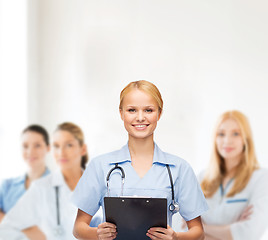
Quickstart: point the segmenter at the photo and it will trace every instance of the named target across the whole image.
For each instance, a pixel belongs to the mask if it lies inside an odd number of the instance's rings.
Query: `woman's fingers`
[[[254,206],[250,205],[246,207],[241,214],[238,221],[242,221],[247,220],[249,219],[253,212],[253,207]]]
[[[152,240],[161,239],[172,240],[174,236],[174,231],[169,225],[166,230],[166,228],[163,228],[157,227],[151,228],[149,229],[146,235],[152,239]]]
[[[98,238],[102,240],[111,240],[116,238],[117,232],[116,226],[114,224],[106,222],[99,224],[97,231]]]

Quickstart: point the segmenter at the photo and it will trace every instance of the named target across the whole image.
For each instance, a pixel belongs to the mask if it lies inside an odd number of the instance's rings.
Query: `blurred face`
[[[158,106],[156,101],[153,97],[146,93],[139,90],[135,89],[126,94],[123,100],[122,109],[120,109],[121,118],[124,122],[124,125],[130,137],[140,139],[145,139],[149,137],[153,137],[153,133],[157,125],[157,121],[159,120],[160,116],[158,109]]]
[[[240,128],[237,122],[233,119],[228,119],[224,121],[223,121],[221,125],[220,125],[217,133],[216,142],[217,149],[219,153],[224,159],[226,163],[227,164],[231,165],[236,166],[238,165],[241,159],[243,151],[244,145],[242,137]]]
[[[36,132],[30,131],[28,131],[22,134],[22,151],[23,157],[25,161],[30,168],[41,167],[45,166],[45,157],[49,150],[49,146],[47,146],[44,139],[42,135]]]
[[[53,151],[55,160],[62,170],[65,169],[80,168],[81,164],[82,156],[86,154],[86,150],[85,146],[80,146],[79,142],[70,132],[62,130],[61,130],[54,132],[53,141]]]

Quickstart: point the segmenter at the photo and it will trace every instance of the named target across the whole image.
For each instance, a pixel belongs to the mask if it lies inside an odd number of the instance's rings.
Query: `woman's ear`
[[[159,121],[162,115],[162,111],[158,111],[158,116],[157,117]]]
[[[85,144],[83,144],[81,151],[81,155],[84,156],[87,154],[87,145]]]
[[[122,111],[121,107],[119,110],[121,119],[124,121],[123,109]]]

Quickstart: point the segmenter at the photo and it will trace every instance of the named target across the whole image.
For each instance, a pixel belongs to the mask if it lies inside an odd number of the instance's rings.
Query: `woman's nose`
[[[34,151],[33,147],[29,147],[27,150],[27,154],[30,155],[34,152]]]
[[[143,111],[139,111],[137,117],[137,121],[141,122],[145,120],[144,112]]]
[[[65,154],[65,151],[63,147],[60,147],[59,150],[59,154],[62,158]]]
[[[226,135],[224,139],[224,142],[227,143],[231,143],[232,141],[232,137],[227,135]]]

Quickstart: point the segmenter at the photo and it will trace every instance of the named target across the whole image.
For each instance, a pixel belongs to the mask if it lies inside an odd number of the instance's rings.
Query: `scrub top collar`
[[[222,182],[220,185],[220,192],[222,197],[226,195],[227,192],[234,180],[234,178],[230,179],[227,183],[225,187],[224,188]]]
[[[15,178],[13,184],[20,184],[25,182],[27,177],[27,174],[25,174],[21,176]],[[45,176],[49,174],[50,172],[48,168],[46,168],[45,171],[42,176]]]
[[[167,159],[164,153],[158,146],[155,142],[154,144],[154,149],[153,164],[157,164],[155,163],[166,165],[166,164],[171,165],[176,165],[176,160],[171,158],[172,159]],[[112,164],[127,162],[131,162],[131,158],[128,146],[128,143],[122,147],[118,152],[118,155],[115,157],[116,158],[109,163]]]
[[[26,173],[25,175],[18,177],[14,180],[13,184],[20,184],[25,182],[26,178]]]

